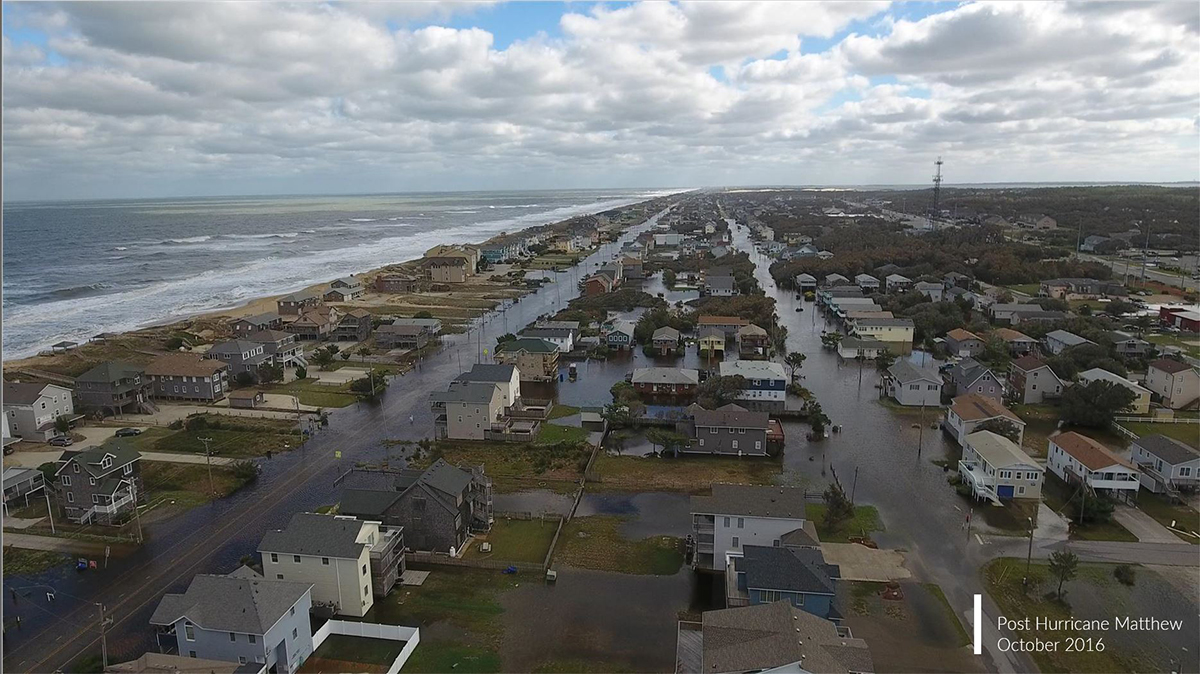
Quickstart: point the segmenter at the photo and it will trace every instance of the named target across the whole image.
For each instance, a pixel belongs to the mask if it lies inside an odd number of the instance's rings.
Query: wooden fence
[[[541,572],[546,568],[541,564],[526,562],[519,562],[485,559],[464,559],[450,556],[445,553],[411,551],[405,553],[406,563],[413,563],[430,565],[462,567],[483,569],[502,570],[512,566],[522,571]]]

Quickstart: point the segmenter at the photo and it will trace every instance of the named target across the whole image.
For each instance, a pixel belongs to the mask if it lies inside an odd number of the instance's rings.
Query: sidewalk
[[[1161,524],[1139,509],[1122,504],[1117,504],[1113,514],[1116,521],[1136,536],[1139,542],[1152,543],[1164,543],[1186,545],[1191,545],[1182,540]]]
[[[104,542],[89,541],[41,536],[8,532],[4,533],[4,545],[25,549],[59,552],[72,554],[103,555],[106,546]]]
[[[3,458],[3,466],[10,467],[37,468],[44,463],[57,461],[63,450],[59,450],[47,452],[18,452]],[[206,464],[205,457],[201,454],[172,453],[164,452],[141,452],[142,460],[174,463],[195,464]],[[212,464],[218,466],[231,464],[235,459],[227,457],[212,457]]]

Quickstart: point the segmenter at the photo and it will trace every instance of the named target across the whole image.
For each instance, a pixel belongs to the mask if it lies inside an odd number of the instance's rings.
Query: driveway
[[[103,555],[106,544],[102,542],[90,541],[5,532],[4,537],[4,545],[25,549],[59,552],[77,554],[94,554]]]
[[[3,465],[9,467],[36,468],[47,462],[56,462],[62,453],[62,449],[50,452],[20,452],[4,457]],[[206,464],[205,457],[199,454],[156,452],[141,452],[142,460],[151,461],[191,464]],[[228,465],[235,460],[227,457],[212,457],[212,465]],[[83,447],[72,447],[79,450]]]
[[[1164,526],[1139,509],[1122,504],[1118,504],[1115,509],[1113,515],[1116,521],[1136,536],[1139,542],[1154,543],[1167,543],[1185,545],[1191,545],[1179,538]]]
[[[875,549],[859,544],[822,543],[821,548],[827,563],[839,565],[842,580],[884,582],[911,578],[911,572],[904,567],[904,557],[901,552],[894,550]]]

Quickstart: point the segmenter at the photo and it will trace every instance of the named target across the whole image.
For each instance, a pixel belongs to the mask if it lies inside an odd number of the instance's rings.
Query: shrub
[[[243,482],[252,482],[257,480],[259,471],[257,464],[248,460],[239,460],[230,464],[230,468],[234,476]]]
[[[301,380],[307,378],[307,371],[305,367],[297,367],[296,372],[296,378]]]
[[[172,351],[177,350],[183,346],[184,342],[182,338],[177,336],[167,338],[165,345],[166,349]]]
[[[234,379],[235,383],[240,387],[246,387],[253,386],[258,380],[252,372],[244,371],[237,374]]]
[[[1131,586],[1135,585],[1136,579],[1135,571],[1130,565],[1124,564],[1114,567],[1114,577],[1124,585]]]

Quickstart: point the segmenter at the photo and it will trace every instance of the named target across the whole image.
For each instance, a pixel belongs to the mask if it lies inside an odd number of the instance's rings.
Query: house
[[[1068,348],[1085,344],[1095,344],[1094,342],[1064,330],[1055,330],[1046,334],[1043,340],[1043,345],[1048,353],[1054,355],[1058,355]]]
[[[653,349],[660,355],[673,355],[679,348],[681,336],[679,331],[669,326],[664,326],[655,330],[651,340]]]
[[[1058,399],[1066,385],[1046,363],[1032,355],[1025,355],[1011,363],[1008,378],[1008,390],[1016,401],[1025,404],[1040,404],[1049,399]]]
[[[945,373],[944,378],[950,390],[950,395],[961,395],[967,393],[972,393],[1001,400],[1004,394],[1003,384],[995,374],[987,367],[971,358],[967,358],[958,362]]]
[[[71,390],[55,384],[50,384],[27,382],[5,382],[3,388],[3,412],[7,425],[7,432],[25,441],[44,442],[60,434],[55,426],[56,420],[63,416],[72,421],[76,418]]]
[[[975,294],[961,287],[956,286],[952,286],[945,289],[943,297],[944,301],[955,301],[962,300],[971,304],[975,304]]]
[[[10,509],[27,507],[30,503],[30,498],[35,494],[45,495],[45,475],[41,470],[28,468],[6,467],[3,471],[3,510],[5,518],[10,516]]]
[[[1185,332],[1194,333],[1200,333],[1200,311],[1186,307],[1170,306],[1164,306],[1159,308],[1159,319],[1161,324],[1166,327],[1178,329]]]
[[[304,290],[281,297],[277,301],[278,313],[282,315],[298,316],[320,305],[322,301],[321,295],[312,290]]]
[[[932,302],[939,302],[943,300],[945,289],[943,284],[935,282],[918,281],[914,286],[916,291],[924,295]]]
[[[332,335],[334,330],[338,323],[339,315],[332,307],[323,305],[306,311],[294,321],[285,324],[284,329],[289,332],[296,335],[299,340],[314,341],[321,341]]]
[[[971,277],[960,273],[951,271],[943,276],[942,282],[947,291],[953,288],[968,289],[971,283]]]
[[[519,337],[541,339],[550,342],[558,347],[561,352],[566,353],[575,349],[575,341],[578,337],[578,330],[559,328],[536,327],[525,329],[519,333]]]
[[[1195,404],[1200,394],[1200,375],[1194,367],[1177,360],[1162,358],[1149,362],[1145,385],[1150,391],[1158,396],[1164,406],[1176,410],[1183,409]]]
[[[884,280],[886,292],[895,292],[902,291],[912,287],[912,280],[897,273],[893,273],[886,276]]]
[[[231,376],[235,378],[239,373],[248,372],[256,375],[260,367],[270,364],[271,358],[266,352],[263,344],[243,339],[234,339],[215,344],[206,354],[208,358],[222,361],[228,364]]]
[[[853,334],[861,338],[871,338],[884,343],[894,353],[898,355],[906,355],[911,354],[915,325],[912,319],[904,318],[865,318],[856,321]]]
[[[991,334],[1005,343],[1011,355],[1018,356],[1030,353],[1038,343],[1037,340],[1011,328],[996,328]]]
[[[805,530],[807,521],[805,489],[799,487],[757,486],[716,483],[711,486],[711,496],[691,496],[693,536],[697,546],[693,564],[699,569],[725,573],[730,557],[742,555],[744,545],[773,546],[791,532]]]
[[[115,415],[128,412],[137,412],[149,409],[152,394],[150,385],[142,367],[125,362],[111,361],[96,366],[76,378],[75,395],[82,408]]]
[[[1079,249],[1084,252],[1096,252],[1098,248],[1102,246],[1111,240],[1110,238],[1098,235],[1090,235],[1084,239]]]
[[[611,326],[603,333],[604,341],[608,348],[622,350],[631,348],[634,344],[635,325],[633,321],[625,320],[617,320],[612,322]]]
[[[1143,358],[1154,348],[1152,344],[1129,333],[1121,331],[1110,331],[1106,335],[1112,342],[1114,349],[1118,356],[1125,358]]]
[[[824,674],[866,673],[875,671],[869,647],[864,640],[851,637],[849,630],[794,606],[784,600],[773,603],[706,611],[702,615],[701,624],[681,622],[678,629],[677,674],[704,674],[744,672],[808,672]]]
[[[841,274],[833,273],[825,276],[823,280],[822,285],[826,287],[834,287],[850,285],[850,280]]]
[[[1093,368],[1078,374],[1079,385],[1086,385],[1096,381],[1106,381],[1115,385],[1124,387],[1131,391],[1135,396],[1134,400],[1129,407],[1121,411],[1128,414],[1148,414],[1149,412],[1152,394],[1150,390],[1133,381],[1101,368]]]
[[[431,407],[435,417],[435,437],[439,439],[487,440],[493,425],[504,417],[505,397],[499,384],[491,382],[474,382],[452,381],[446,391],[437,391],[430,394]]]
[[[490,530],[493,518],[491,480],[483,472],[482,467],[465,470],[438,459],[428,469],[352,469],[339,479],[343,489],[338,512],[392,527],[403,527],[404,545],[413,550],[458,553],[472,533]]]
[[[726,344],[726,334],[722,329],[711,326],[699,328],[699,335],[697,344],[699,353],[705,357],[711,357],[719,353],[723,358]]]
[[[245,341],[262,345],[264,353],[272,364],[283,367],[307,367],[308,364],[304,357],[303,348],[296,335],[282,330],[271,329],[253,332],[244,337]]]
[[[464,283],[471,274],[468,265],[468,261],[462,257],[427,257],[424,261],[425,274],[431,282],[440,284],[455,283]]]
[[[794,283],[796,288],[800,291],[803,292],[815,291],[817,287],[817,279],[813,276],[807,273],[803,273],[795,277]]]
[[[159,357],[147,365],[144,372],[152,387],[154,397],[158,399],[186,400],[212,403],[224,399],[230,388],[229,367],[226,363],[188,353],[171,353]]]
[[[643,261],[639,258],[630,256],[625,256],[621,259],[623,274],[626,278],[635,279],[641,279],[645,278]]]
[[[420,349],[425,347],[429,341],[428,331],[420,326],[391,323],[380,325],[374,332],[376,343],[380,348],[388,350],[399,348],[410,349]]]
[[[963,357],[974,357],[983,353],[985,344],[982,338],[962,328],[955,328],[945,335],[947,349],[951,355]]]
[[[282,319],[278,312],[268,312],[234,320],[229,324],[235,336],[244,336],[254,332],[266,330],[276,330],[282,327]]]
[[[145,502],[146,497],[141,478],[140,453],[121,440],[113,440],[101,446],[63,452],[58,460],[54,478],[54,495],[58,506],[70,521],[78,523],[115,524],[133,511],[135,502]]]
[[[595,296],[608,293],[614,289],[614,280],[611,275],[604,273],[597,273],[588,277],[583,281],[582,286],[583,295],[587,297]]]
[[[492,383],[500,386],[504,408],[511,407],[518,404],[521,398],[520,375],[519,371],[515,366],[507,364],[474,364],[470,371],[461,374],[453,381],[471,383]]]
[[[442,329],[442,324],[439,319],[431,318],[395,318],[390,323],[394,325],[407,325],[421,328],[431,340],[439,336]]]
[[[997,399],[980,395],[976,393],[967,393],[954,398],[950,407],[947,411],[943,426],[961,445],[965,443],[966,438],[986,423],[989,428],[1006,424],[1016,427],[1017,445],[1022,443],[1026,422],[1002,405]]]
[[[325,301],[350,301],[359,298],[364,294],[365,290],[361,281],[355,277],[351,276],[337,279],[331,282],[329,291],[327,291],[324,297]]]
[[[740,317],[728,316],[703,315],[698,318],[697,325],[699,329],[710,327],[714,327],[722,330],[727,338],[732,338],[736,336],[738,330],[743,327],[750,324],[748,320]]]
[[[994,303],[986,307],[986,312],[992,322],[1001,325],[1017,325],[1023,322],[1045,322],[1061,320],[1066,318],[1066,314],[1059,311],[1051,311],[1043,310],[1038,304],[1008,303]]]
[[[737,333],[740,357],[744,359],[765,359],[771,356],[771,340],[766,330],[756,325],[751,324],[740,328]]]
[[[690,397],[695,395],[699,385],[699,371],[694,369],[665,367],[634,368],[631,378],[631,382],[635,389],[640,395],[649,396],[661,396]]]
[[[231,408],[248,409],[255,409],[265,404],[265,397],[262,391],[250,389],[241,389],[230,392],[229,396],[229,404]]]
[[[860,288],[865,291],[874,291],[880,289],[880,281],[876,278],[867,274],[857,274],[854,279],[854,283]]]
[[[514,365],[519,371],[522,381],[552,381],[557,378],[559,353],[557,346],[542,339],[520,338],[497,345],[494,356],[497,363]],[[632,328],[629,328],[629,338],[632,339]]]
[[[452,245],[440,244],[426,251],[424,257],[428,260],[436,259],[441,260],[460,260],[466,276],[473,275],[478,267],[481,259],[481,252],[478,247],[470,245]],[[445,283],[454,281],[441,281]]]
[[[689,446],[680,448],[682,453],[736,456],[767,456],[770,451],[768,433],[770,421],[768,412],[749,411],[736,405],[727,405],[715,410],[706,410],[697,405],[690,408],[692,419],[680,425],[691,440]]]
[[[709,296],[724,297],[731,297],[739,294],[734,277],[730,275],[723,275],[719,276],[709,276],[705,278],[704,294]]]
[[[375,278],[373,285],[376,292],[386,294],[406,294],[416,292],[419,288],[419,283],[416,278],[402,274],[381,274]]]
[[[782,601],[818,617],[840,622],[841,614],[834,608],[835,580],[841,577],[838,565],[827,564],[820,547],[807,547],[744,545],[741,557],[732,557],[726,572],[726,607],[769,604]]]
[[[935,370],[918,367],[905,359],[897,359],[887,370],[882,382],[884,395],[905,406],[940,406],[941,400],[942,381]]]
[[[297,671],[314,650],[310,619],[312,585],[308,583],[265,579],[246,566],[228,575],[196,574],[184,594],[164,594],[149,622],[164,629],[166,634],[174,635],[179,654],[198,659],[259,664],[269,671],[291,674]]]
[[[1132,461],[1139,467],[1141,483],[1143,487],[1155,493],[1175,494],[1186,491],[1195,491],[1200,484],[1200,451],[1172,438],[1157,434],[1140,437],[1132,442],[1130,449]],[[7,498],[7,479],[5,485]]]
[[[1066,300],[1082,300],[1113,296],[1124,297],[1128,294],[1123,285],[1116,281],[1105,281],[1087,278],[1062,278],[1041,281],[1038,295]]]
[[[881,354],[887,351],[887,346],[875,339],[861,339],[853,337],[848,337],[841,340],[837,346],[837,353],[842,360],[859,359],[875,359]]]
[[[298,513],[293,515],[285,529],[267,531],[258,546],[265,578],[310,584],[312,605],[329,607],[331,614],[362,617],[373,607],[375,598],[388,595],[404,570],[403,528],[382,527],[379,522],[358,520],[351,516],[308,513]]]
[[[719,367],[720,376],[742,376],[745,380],[745,385],[738,397],[741,405],[760,409],[777,410],[785,408],[787,373],[781,364],[769,361],[753,360],[737,360],[735,361],[723,361]]]
[[[1050,471],[1069,484],[1084,482],[1098,494],[1134,501],[1140,488],[1140,473],[1131,462],[1117,455],[1102,444],[1091,438],[1072,431],[1052,436],[1048,442],[1047,465]]]
[[[678,246],[681,242],[681,238],[680,234],[672,232],[668,232],[664,233],[658,233],[654,234],[654,242],[655,246]]]
[[[368,340],[372,331],[372,313],[360,308],[351,310],[339,318],[331,336],[338,341],[345,341],[362,342]]]
[[[987,430],[978,430],[967,435],[963,444],[963,455],[958,465],[959,474],[964,483],[970,485],[974,498],[999,503],[1016,498],[1027,499],[1040,499],[1044,469],[1009,438]]]
[[[1037,230],[1051,230],[1057,228],[1057,223],[1055,219],[1043,214],[1024,214],[1014,219],[1013,222],[1017,227],[1021,228]]]

